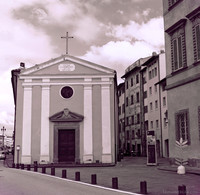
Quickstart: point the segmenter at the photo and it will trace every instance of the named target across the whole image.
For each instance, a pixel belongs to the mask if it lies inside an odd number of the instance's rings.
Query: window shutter
[[[171,40],[171,62],[172,72],[176,71],[175,70],[174,63],[174,56],[173,52],[174,48],[173,40]]]
[[[176,137],[176,141],[180,141],[180,128],[179,119],[179,115],[177,114],[175,114],[175,131]]]
[[[186,67],[187,65],[186,50],[185,35],[185,29],[182,35],[181,33],[181,37],[182,49],[182,61],[183,67]]]
[[[182,41],[180,36],[178,39],[178,55],[179,59],[178,57],[179,61],[178,60],[179,63],[179,68],[181,68],[183,66],[182,61]]]
[[[173,42],[173,56],[174,60],[173,58],[174,62],[174,69],[177,70],[178,68],[178,58],[177,54],[178,56],[177,49],[177,42],[176,38]]]
[[[188,112],[187,110],[185,114],[186,126],[186,137],[188,141],[188,144],[190,144],[190,137],[189,124],[189,119]]]
[[[200,60],[200,25],[197,25],[196,28],[196,37],[197,51],[197,60]]]

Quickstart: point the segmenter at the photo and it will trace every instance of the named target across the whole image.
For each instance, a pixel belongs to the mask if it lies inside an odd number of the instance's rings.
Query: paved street
[[[160,166],[156,167],[152,166],[146,166],[145,158],[128,157],[124,159],[115,166],[111,167],[98,167],[60,168],[56,168],[56,176],[61,177],[62,172],[63,168],[67,170],[67,178],[74,181],[75,179],[75,172],[80,171],[80,175],[81,181],[87,183],[91,183],[91,174],[97,174],[97,185],[104,186],[110,188],[112,187],[112,177],[118,177],[119,190],[122,190],[136,193],[140,193],[140,181],[147,181],[147,188],[148,194],[157,195],[167,194],[168,195],[178,195],[178,186],[183,184],[186,185],[187,191],[187,195],[200,195],[200,189],[199,185],[200,181],[200,175],[190,174],[182,175],[178,175],[176,172],[159,170],[158,168],[166,167],[170,165],[165,161],[167,160],[159,159]],[[55,179],[51,177],[47,177],[39,175],[36,173],[20,170],[12,169],[8,169],[8,175],[4,175],[4,167],[3,171],[0,171],[1,180],[0,185],[0,194],[8,194],[5,189],[13,190],[17,195],[17,189],[14,188],[22,189],[30,194],[42,194],[46,189],[50,192],[45,194],[69,194],[86,194],[119,194],[116,192],[109,191],[78,184],[68,181],[64,181],[59,179]],[[47,174],[50,174],[50,168],[47,169]],[[37,170],[41,172],[41,167]],[[20,180],[15,178],[22,178]]]

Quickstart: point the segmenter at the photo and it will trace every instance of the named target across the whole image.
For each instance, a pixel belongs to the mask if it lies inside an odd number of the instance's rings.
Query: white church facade
[[[17,69],[12,71],[12,81],[15,103],[15,163],[32,164],[35,160],[39,163],[76,163],[80,164],[89,163],[115,163],[117,156],[117,134],[118,130],[117,89],[116,72],[113,70],[81,59],[70,55],[62,55],[62,56],[34,66],[29,68],[25,68]],[[17,156],[17,146],[19,151],[19,156]]]

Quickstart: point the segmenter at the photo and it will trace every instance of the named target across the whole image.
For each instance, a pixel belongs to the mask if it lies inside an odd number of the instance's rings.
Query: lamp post
[[[3,126],[4,127],[0,130],[3,132],[3,149],[4,147],[4,133],[6,130],[7,129]]]
[[[19,166],[19,157],[20,145],[18,145],[16,146],[17,154],[17,163]]]

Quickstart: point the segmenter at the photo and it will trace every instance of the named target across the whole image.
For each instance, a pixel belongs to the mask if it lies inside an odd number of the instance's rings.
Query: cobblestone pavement
[[[75,181],[75,172],[80,172],[80,178],[82,182],[91,183],[91,175],[96,173],[97,177],[97,185],[112,188],[112,177],[118,177],[118,184],[119,190],[122,190],[136,193],[140,193],[140,181],[147,181],[147,191],[149,195],[178,195],[178,186],[185,185],[187,190],[187,195],[200,195],[200,175],[188,173],[184,175],[180,175],[175,172],[176,167],[171,167],[166,159],[163,158],[158,160],[159,166],[146,166],[146,158],[140,157],[127,157],[118,162],[116,166],[108,167],[76,167],[60,168],[56,168],[55,175],[61,178],[62,174],[62,170],[67,170],[67,178]],[[46,172],[47,174],[51,174],[51,169],[47,167]],[[38,168],[38,171],[41,172],[41,168]],[[187,167],[186,170],[187,173]]]

